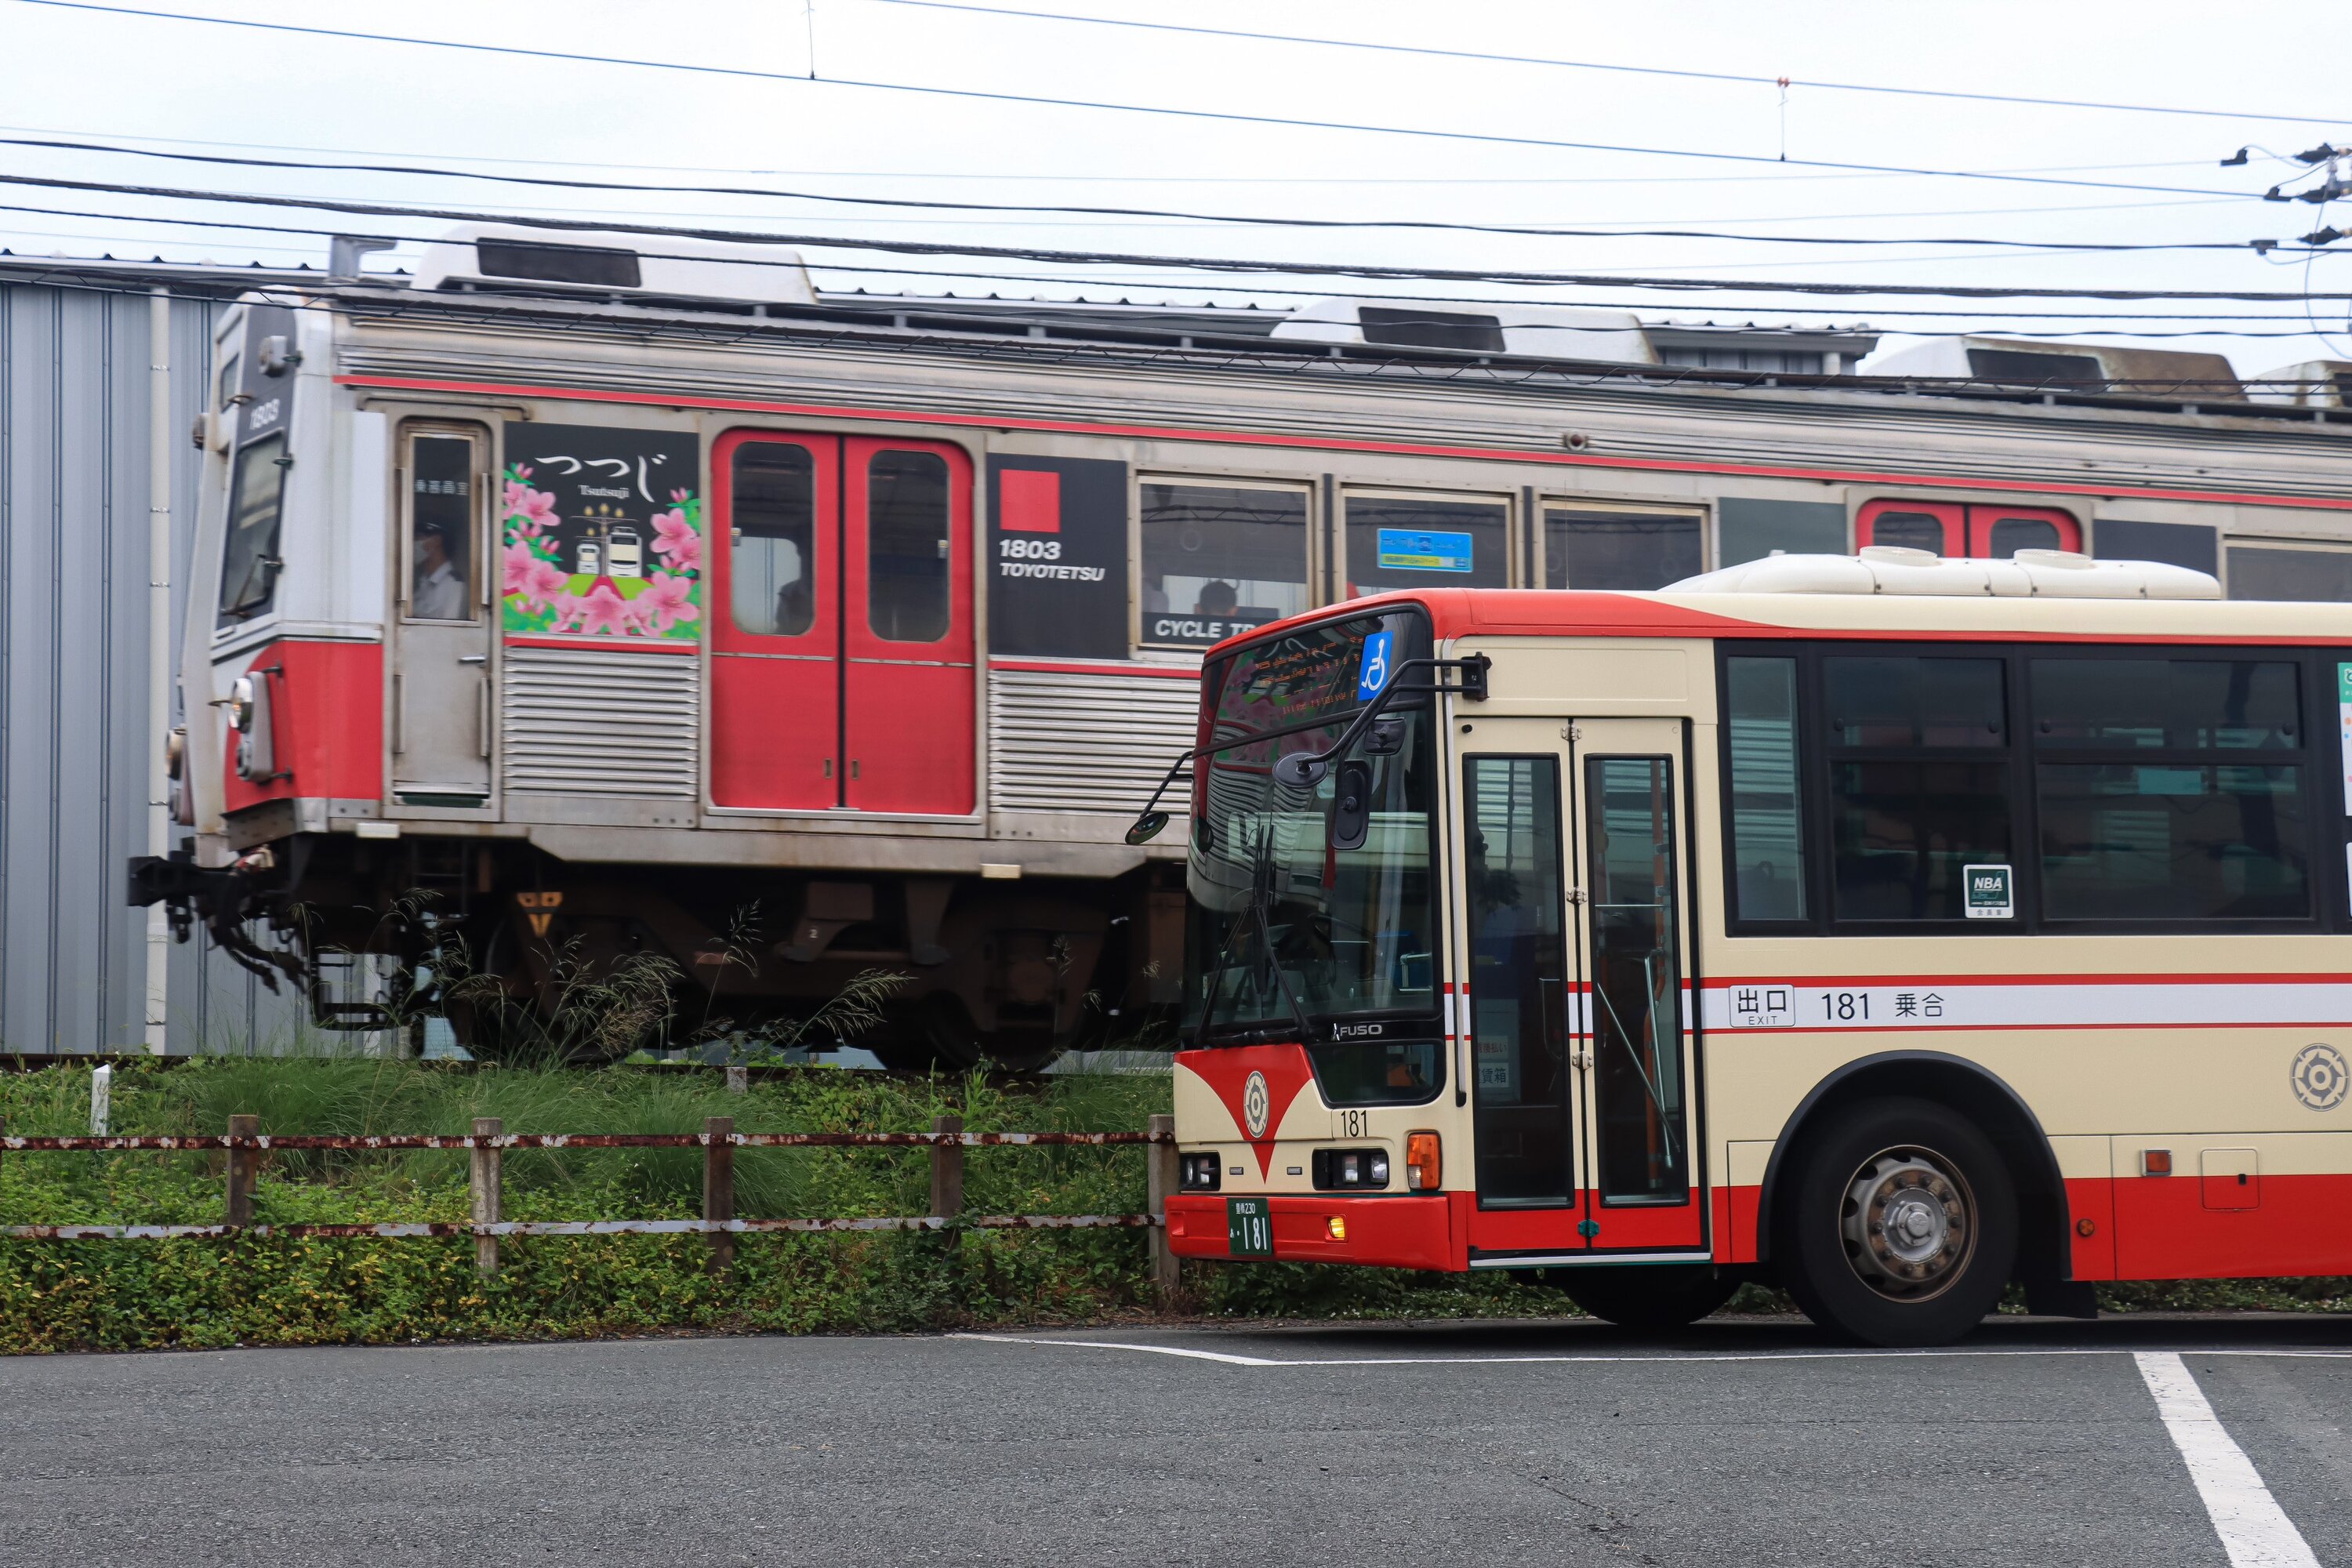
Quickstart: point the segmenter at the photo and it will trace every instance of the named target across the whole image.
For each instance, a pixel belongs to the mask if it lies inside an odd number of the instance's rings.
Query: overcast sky
[[[929,212],[687,192],[603,193],[431,176],[263,169],[11,146],[0,157],[7,174],[866,238],[912,238],[1092,251],[1733,279],[2352,291],[2352,263],[2262,257],[2248,249],[2086,254],[2084,243],[2294,242],[2345,209],[2257,200],[2273,183],[2311,184],[2285,153],[2352,137],[2352,122],[2292,119],[2352,108],[2331,8],[2305,5],[1978,3],[1943,6],[1807,4],[1309,4],[1297,0],[1003,0],[1004,7],[1795,80],[1785,100],[1777,87],[1158,32],[864,1],[412,0],[397,7],[257,0],[131,0],[143,8],[777,74],[783,80],[315,37],[0,1],[0,136],[77,136],[161,150],[301,157],[331,151],[461,170],[959,201],[1155,207],[1213,214],[1622,227],[1917,241],[1886,246],[1774,245],[1733,240],[1261,227],[1166,218]],[[322,262],[324,237],[162,226],[162,216],[425,235],[437,224],[14,186],[0,202],[121,216],[0,212],[0,242],[20,253]],[[845,247],[809,250],[822,286],[1036,297],[1281,302],[1243,281],[1174,269],[896,257]],[[2240,313],[2227,335],[2147,341],[2228,353],[2243,374],[2316,357],[2352,357],[2345,301],[2234,303],[1908,300],[1915,310]],[[1488,294],[1628,304],[1651,319],[1936,325],[1900,300],[1381,282],[1347,292]],[[894,84],[1661,150],[1975,172],[2027,172],[2052,183],[1906,175],[992,101],[853,84]],[[1807,85],[1827,81],[2228,110],[2216,118],[1877,95]],[[2098,339],[2216,322],[2010,319],[2014,328]],[[2055,247],[2011,252],[1926,242],[1962,236]],[[1272,278],[1267,286],[1339,291],[1324,279]],[[860,265],[972,273],[963,279],[858,269]],[[2216,166],[2242,144],[2255,148],[2247,167]]]

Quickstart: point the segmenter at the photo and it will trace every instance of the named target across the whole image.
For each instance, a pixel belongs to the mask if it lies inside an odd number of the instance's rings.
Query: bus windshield
[[[1307,1045],[1327,1095],[1353,1104],[1424,1099],[1435,1092],[1441,1063],[1433,868],[1434,742],[1430,699],[1409,694],[1429,678],[1415,670],[1371,731],[1309,786],[1279,784],[1272,773],[1278,757],[1330,748],[1363,705],[1367,646],[1390,666],[1429,654],[1429,629],[1418,612],[1408,609],[1304,628],[1212,662],[1203,685],[1213,707],[1209,744],[1197,765],[1188,880],[1194,915],[1188,988],[1193,1045],[1212,1047],[1296,1038]]]

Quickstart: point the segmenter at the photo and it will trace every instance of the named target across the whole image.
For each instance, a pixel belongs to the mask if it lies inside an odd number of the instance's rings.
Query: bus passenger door
[[[960,447],[937,443],[852,437],[844,442],[845,583],[843,731],[846,773],[843,804],[866,811],[965,815],[975,809],[976,734],[971,524],[971,466]]]
[[[1585,986],[1577,1050],[1591,1243],[1595,1251],[1695,1249],[1705,1245],[1703,1173],[1697,1166],[1697,1058],[1690,968],[1689,873],[1683,816],[1688,752],[1680,720],[1579,720],[1570,750],[1575,775],[1570,836]]]
[[[840,616],[839,438],[741,432],[719,439],[712,460],[715,522],[712,530],[710,787],[714,805],[738,808],[826,809],[845,805],[839,752],[841,694]]]
[[[1464,993],[1476,1199],[1469,1222],[1469,1245],[1481,1253],[1559,1254],[1584,1250],[1577,1171],[1571,1036],[1576,989],[1567,889],[1567,826],[1572,816],[1573,773],[1560,721],[1480,720],[1468,726],[1462,762]]]

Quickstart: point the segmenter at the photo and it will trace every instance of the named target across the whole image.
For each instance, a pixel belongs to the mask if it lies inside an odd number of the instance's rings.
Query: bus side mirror
[[[1130,846],[1139,846],[1156,837],[1170,822],[1169,813],[1154,809],[1144,812],[1132,823],[1124,835],[1125,842]]]
[[[1360,760],[1349,760],[1339,764],[1328,841],[1333,850],[1353,850],[1362,848],[1368,837],[1371,806],[1373,777],[1371,764]]]

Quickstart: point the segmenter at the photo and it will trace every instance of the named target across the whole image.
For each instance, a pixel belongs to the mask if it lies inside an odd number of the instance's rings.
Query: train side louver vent
[[[1200,690],[1196,679],[1036,671],[999,667],[991,671],[989,707],[992,762],[990,801],[994,811],[1088,812],[1131,816],[1150,796],[1176,756],[1193,743]],[[1181,814],[1188,796],[1181,779],[1162,803]]]
[[[692,798],[696,792],[700,661],[677,654],[509,646],[505,651],[500,746],[508,791],[587,795]]]

